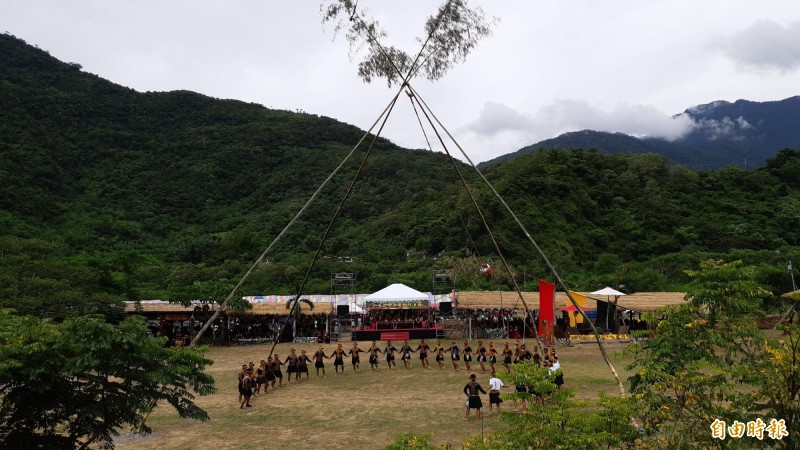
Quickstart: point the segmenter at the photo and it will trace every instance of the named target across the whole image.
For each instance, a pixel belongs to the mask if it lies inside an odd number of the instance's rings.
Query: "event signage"
[[[365,305],[367,309],[421,309],[428,308],[428,300],[421,300],[399,301],[365,301]]]

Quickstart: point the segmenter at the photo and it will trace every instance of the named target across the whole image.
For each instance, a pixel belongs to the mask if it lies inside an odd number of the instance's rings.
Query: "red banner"
[[[540,336],[545,337],[552,333],[554,321],[554,307],[555,285],[539,279],[539,300],[540,298],[539,321],[538,332]],[[545,327],[545,321],[547,322],[547,326]]]

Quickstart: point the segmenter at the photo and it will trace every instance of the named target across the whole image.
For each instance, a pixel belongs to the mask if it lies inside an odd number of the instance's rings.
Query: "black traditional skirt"
[[[482,408],[482,401],[480,397],[480,396],[475,395],[477,396],[469,396],[468,401],[468,407],[471,409],[478,409]]]

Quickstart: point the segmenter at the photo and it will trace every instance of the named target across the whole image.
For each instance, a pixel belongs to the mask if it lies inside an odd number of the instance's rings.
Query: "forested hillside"
[[[237,281],[361,137],[363,131],[330,118],[268,109],[260,105],[211,98],[187,91],[140,93],[81,71],[78,64],[64,63],[8,34],[0,39],[0,306],[57,317],[97,311],[113,314],[113,304],[122,299],[180,298],[194,281]],[[486,174],[574,288],[585,289],[624,284],[631,291],[682,289],[687,280],[683,272],[706,258],[742,259],[760,267],[762,281],[777,293],[790,290],[784,261],[776,251],[800,261],[800,152],[786,149],[759,170],[724,169],[699,173],[676,166],[653,153],[627,156],[551,149],[491,167]],[[458,288],[498,288],[509,282],[501,273],[498,280],[485,280],[478,272],[479,263],[499,260],[465,192],[445,155],[402,149],[380,138],[323,250],[325,257],[315,266],[307,292],[329,293],[331,272],[355,272],[360,293],[375,290],[390,282],[403,282],[430,291],[432,268],[454,269]],[[297,287],[340,200],[367,150],[360,149],[253,275],[242,294],[289,293]],[[550,277],[532,247],[472,170],[460,164],[520,282]],[[338,257],[353,257],[351,264]]]
[[[758,102],[739,100],[733,103],[722,101],[691,107],[675,117],[688,119],[691,126],[684,136],[671,140],[655,137],[636,137],[620,133],[586,130],[565,133],[554,138],[541,141],[513,152],[482,163],[480,167],[487,167],[503,161],[507,161],[544,149],[558,148],[581,149],[594,149],[606,153],[658,153],[679,164],[696,169],[717,169],[733,165],[744,168],[762,167],[783,148],[800,149],[800,95],[778,101]]]

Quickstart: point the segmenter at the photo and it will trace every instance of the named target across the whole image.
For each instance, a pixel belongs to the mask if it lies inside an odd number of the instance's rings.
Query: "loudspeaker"
[[[452,311],[452,302],[440,302],[439,305],[439,310],[441,314],[450,314]]]
[[[337,316],[345,316],[349,315],[349,305],[337,305]]]

